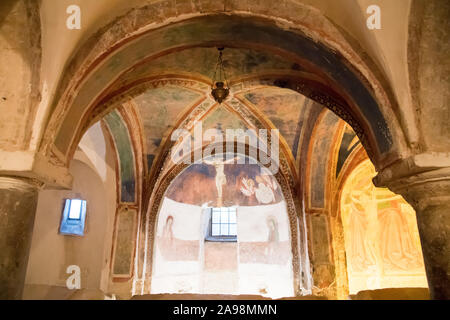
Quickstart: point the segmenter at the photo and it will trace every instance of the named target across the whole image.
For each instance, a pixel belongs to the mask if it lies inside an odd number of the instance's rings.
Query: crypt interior
[[[450,2],[438,0],[276,0],[187,0],[1,0],[0,7],[0,299],[217,299],[369,300],[384,299],[450,299],[450,55]],[[221,103],[211,94],[219,52],[229,93]],[[375,2],[381,9],[381,29],[368,29],[366,8]],[[81,10],[81,29],[68,29],[66,8],[75,3]],[[68,288],[69,266],[78,266],[80,273],[79,289]],[[266,161],[277,145],[277,171]],[[248,132],[255,132],[258,143],[254,150]],[[277,131],[278,135],[265,140],[263,132]],[[189,133],[186,138],[173,139],[177,132]],[[227,136],[228,129],[240,134]],[[205,139],[204,132],[215,134]]]

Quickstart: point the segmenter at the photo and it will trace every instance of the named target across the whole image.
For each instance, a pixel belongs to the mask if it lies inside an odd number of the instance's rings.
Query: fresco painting
[[[289,239],[284,239],[284,241],[280,241],[279,231],[280,232],[277,216],[274,212],[272,215],[268,215],[265,220],[265,228],[267,231],[267,239],[264,241],[241,241],[239,248],[239,254],[241,263],[247,263],[252,264],[256,263],[286,265],[289,263],[290,255],[290,246]]]
[[[165,198],[163,202],[157,218],[157,227],[155,237],[155,243],[152,251],[153,257],[152,284],[152,293],[183,293],[187,292],[194,293],[201,293],[200,280],[200,271],[202,267],[202,260],[200,259],[201,247],[201,229],[202,207],[181,203]]]
[[[263,112],[278,129],[288,144],[294,157],[296,156],[300,135],[303,125],[303,121],[306,110],[314,103],[309,99],[291,90],[278,88],[265,88],[263,89],[257,89],[245,94],[245,98]]]
[[[113,273],[116,275],[131,275],[131,270],[132,255],[134,244],[134,236],[136,216],[136,210],[127,208],[123,208],[118,211],[117,226],[117,230],[116,243],[114,255]]]
[[[248,130],[248,128],[244,122],[239,116],[232,112],[226,109],[223,105],[219,105],[213,110],[203,119],[202,124],[203,132],[209,129],[216,129],[220,134],[224,135],[227,129],[238,130],[236,129]]]
[[[223,206],[230,206],[237,205],[242,206],[250,206],[275,203],[280,202],[283,198],[281,191],[275,179],[267,169],[262,168],[257,164],[223,164],[223,172],[218,179],[217,170],[220,166],[216,166],[207,160],[205,162],[191,165],[184,171],[173,181],[166,194],[167,197],[175,201],[192,204],[199,205],[206,203],[210,206],[218,206],[218,199],[222,193]],[[220,182],[216,181],[220,178]]]
[[[394,194],[387,189],[377,188],[373,185],[372,180],[376,173],[372,164],[367,160],[357,167],[350,175],[345,183],[341,199],[341,212],[344,229],[347,258],[350,293],[354,294],[360,290],[401,287],[427,287],[424,265],[414,209],[400,196]]]
[[[217,63],[217,48],[189,48],[172,55],[166,55],[139,66],[129,73],[124,76],[121,84],[132,81],[133,79],[147,77],[169,72],[180,73],[180,71],[186,71],[212,78],[214,70],[210,68]],[[223,55],[223,62],[226,70],[226,74],[229,79],[249,74],[253,74],[269,70],[281,70],[300,71],[304,70],[298,64],[273,54],[268,54],[258,50],[242,48],[225,48]]]
[[[336,169],[336,178],[338,177],[346,160],[347,160],[352,151],[356,149],[360,145],[360,141],[351,127],[347,124],[345,124],[344,129],[343,135],[341,143],[338,154]]]
[[[281,189],[276,180],[268,171],[257,164],[246,164],[229,163],[224,159],[210,157],[190,166],[177,176],[166,191],[162,206],[159,212],[154,251],[154,260],[155,270],[152,276],[152,293],[178,293],[182,292],[197,293],[258,294],[273,297],[291,296],[293,292],[293,279],[290,228],[286,205]],[[209,236],[210,208],[218,206],[236,206],[238,238],[232,242],[223,242],[211,240]]]
[[[335,270],[331,263],[332,262],[330,250],[329,228],[328,223],[328,217],[326,213],[321,213],[319,214],[310,214],[309,217],[311,228],[311,255],[314,267],[313,270],[313,278],[314,284],[317,288],[324,289],[329,288],[332,284],[335,278],[334,275]]]
[[[325,208],[325,182],[327,178],[327,167],[328,169],[330,147],[333,142],[331,138],[336,133],[337,125],[340,120],[335,114],[328,110],[326,110],[324,116],[316,126],[314,133],[314,143],[312,147],[312,158],[316,160],[310,163],[309,181],[310,191],[309,203],[311,208]]]
[[[169,85],[164,87],[151,89],[142,94],[134,99],[139,111],[142,121],[144,133],[146,150],[148,163],[148,169],[150,170],[155,156],[164,136],[169,133],[170,129],[175,125],[175,121],[180,117],[183,110],[192,105],[201,98],[201,94],[191,90],[177,86]]]
[[[243,24],[242,17],[235,19],[224,17],[215,17],[206,24],[202,24],[199,20],[187,22],[182,25],[174,24],[147,34],[140,41],[130,42],[123,50],[119,50],[95,70],[90,78],[86,80],[80,88],[79,93],[74,99],[73,105],[78,106],[69,110],[61,126],[65,130],[60,130],[55,139],[55,145],[64,154],[69,147],[71,135],[66,133],[76,131],[76,126],[84,111],[83,107],[89,105],[96,95],[113,82],[117,75],[140,60],[153,54],[164,48],[174,48],[181,44],[194,43],[211,41],[211,39],[235,39],[238,35],[244,42],[259,39],[261,45],[271,45],[276,44],[281,50],[302,56],[313,64],[321,67],[326,74],[340,84],[345,92],[352,93],[352,100],[358,105],[370,124],[381,153],[385,153],[389,151],[393,143],[391,133],[375,99],[356,74],[342,62],[341,56],[306,37],[298,37],[297,33],[287,30],[277,29],[272,26],[265,26],[249,23]],[[297,65],[292,64],[291,70],[298,69]],[[254,65],[256,61],[251,60],[250,65]],[[209,69],[211,64],[207,63]]]
[[[198,259],[199,244],[198,240],[185,240],[177,238],[173,230],[174,219],[173,215],[168,215],[164,224],[163,229],[162,235],[160,235],[158,239],[159,249],[161,253],[165,260],[170,261],[178,261],[182,260],[189,261],[194,261]]]
[[[317,214],[315,215],[311,215],[310,218],[312,229],[312,235],[311,237],[314,256],[314,262],[317,264],[326,264],[330,263],[330,249],[329,247],[328,228],[329,230],[327,216],[324,214]]]
[[[104,117],[113,138],[118,153],[120,172],[120,181],[121,187],[120,198],[121,202],[128,203],[134,203],[136,200],[135,166],[131,140],[126,125],[118,112],[115,110]]]

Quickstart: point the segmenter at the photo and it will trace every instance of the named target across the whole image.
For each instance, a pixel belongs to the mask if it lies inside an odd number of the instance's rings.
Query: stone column
[[[24,285],[29,253],[31,242],[37,202],[40,183],[30,179],[13,177],[0,177],[0,299],[21,299]]]
[[[398,170],[394,170],[387,172],[382,172],[374,181],[377,186],[386,185],[394,192],[402,195],[409,204],[415,209],[426,271],[430,292],[431,299],[450,299],[450,192],[450,168],[440,168],[419,172],[420,166],[415,168],[409,163],[409,167],[413,172],[408,176],[401,167],[393,168]],[[398,177],[394,172],[402,174],[402,177]]]

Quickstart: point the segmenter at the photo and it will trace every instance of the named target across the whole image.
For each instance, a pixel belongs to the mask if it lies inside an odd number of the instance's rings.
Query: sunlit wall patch
[[[60,228],[60,234],[67,235],[71,235],[84,236],[86,212],[87,202],[88,201],[79,199],[65,199],[64,205]]]

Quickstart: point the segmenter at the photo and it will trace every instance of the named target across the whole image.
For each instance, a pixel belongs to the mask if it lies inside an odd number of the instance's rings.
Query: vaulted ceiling
[[[403,103],[409,103],[408,90],[406,54],[407,50],[408,17],[411,0],[392,1],[388,0],[378,0],[376,4],[380,6],[382,14],[382,30],[370,31],[366,26],[366,20],[368,16],[366,9],[374,2],[370,0],[342,0],[338,1],[320,0],[302,0],[298,2],[320,11],[337,26],[344,31],[357,42],[364,52],[370,56],[378,66],[398,88],[397,97]],[[43,52],[43,80],[49,84],[49,93],[56,89],[55,85],[59,78],[66,62],[81,43],[106,24],[136,8],[155,3],[159,3],[163,6],[171,6],[170,1],[164,5],[164,1],[146,0],[60,0],[56,2],[52,0],[42,0],[41,9]],[[73,4],[79,5],[82,13],[82,30],[68,30],[65,26],[67,17],[66,8]],[[197,7],[201,10],[201,1],[186,1],[188,6]],[[226,12],[227,6],[226,1],[218,1],[216,6]],[[284,0],[276,6],[284,6]],[[250,9],[252,4],[251,0],[247,5]]]
[[[413,107],[410,85],[427,88],[427,81],[417,84],[414,66],[417,61],[412,45],[424,45],[419,50],[426,51],[426,42],[416,30],[433,31],[438,20],[428,29],[410,22],[435,10],[443,18],[446,6],[415,5],[411,0],[396,1],[380,0],[382,29],[375,31],[366,27],[370,0],[343,0],[338,2],[323,0],[242,1],[211,1],[99,0],[94,2],[86,0],[43,0],[31,7],[24,1],[7,0],[1,4],[0,27],[5,41],[3,51],[8,52],[9,63],[22,66],[25,71],[3,82],[6,91],[2,104],[31,105],[24,114],[20,108],[6,108],[5,119],[10,119],[0,129],[5,135],[0,140],[8,165],[14,151],[23,152],[24,167],[33,167],[34,157],[27,157],[27,152],[41,154],[43,161],[49,157],[53,166],[66,167],[85,130],[112,110],[111,105],[106,109],[96,108],[120,93],[125,100],[114,106],[129,104],[138,110],[145,135],[144,149],[148,165],[157,157],[164,140],[194,108],[214,108],[209,91],[217,45],[225,45],[225,65],[232,88],[233,105],[214,111],[221,122],[211,120],[213,116],[208,110],[208,126],[222,128],[226,112],[241,104],[257,115],[265,125],[280,129],[285,147],[293,161],[297,161],[306,117],[315,106],[307,97],[331,108],[350,123],[378,170],[402,158],[427,149],[421,145],[435,146],[438,152],[449,141],[440,138],[441,144],[422,137],[425,128],[445,137],[430,119],[417,119],[418,106],[435,110],[443,101],[431,105],[423,101],[434,101],[427,90],[419,93]],[[66,26],[69,5],[78,5],[81,10],[81,30],[69,30]],[[23,43],[32,47],[29,51],[15,45],[8,28],[30,35]],[[29,101],[21,101],[21,95],[9,88],[24,76],[33,84],[31,89],[22,84],[16,91],[24,93],[31,90]],[[306,93],[298,79],[324,87],[311,94]],[[321,95],[325,88],[334,100],[329,104]],[[350,113],[340,112],[335,102],[348,109]],[[69,178],[66,174],[58,183],[67,185]],[[18,17],[28,14],[28,20],[24,25]],[[265,86],[264,81],[271,78],[272,84]]]

